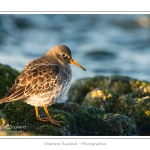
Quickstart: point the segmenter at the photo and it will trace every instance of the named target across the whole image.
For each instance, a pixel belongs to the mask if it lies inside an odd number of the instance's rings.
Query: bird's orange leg
[[[51,122],[52,123],[60,126],[59,122],[60,123],[64,122],[62,121],[57,121],[52,119],[49,114],[47,107],[47,105],[44,105],[44,109],[47,116],[47,121]]]
[[[47,122],[51,122],[52,123],[60,126],[60,124],[58,124],[63,122],[61,121],[56,121],[51,118],[48,111],[47,106],[48,105],[44,105],[44,109],[47,116],[48,117],[40,118],[38,111],[38,107],[36,105],[35,107],[36,115],[36,119],[40,121]]]
[[[47,117],[43,118],[40,118],[38,111],[38,107],[36,106],[35,105],[36,117],[37,120],[47,122]]]

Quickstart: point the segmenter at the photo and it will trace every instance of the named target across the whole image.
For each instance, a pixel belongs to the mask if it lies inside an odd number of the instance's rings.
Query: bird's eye
[[[68,58],[68,56],[64,54],[62,54],[63,58],[66,59]]]
[[[62,54],[63,57],[65,57],[65,54]]]

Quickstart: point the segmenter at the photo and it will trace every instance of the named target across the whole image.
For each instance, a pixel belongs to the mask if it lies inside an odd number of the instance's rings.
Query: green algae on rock
[[[150,129],[149,131],[150,121],[150,84],[145,81],[141,81],[127,77],[119,76],[112,76],[108,77],[100,76],[96,76],[98,77],[81,79],[73,83],[69,91],[69,95],[68,102],[74,102],[79,104],[63,103],[52,105],[49,109],[50,114],[57,120],[63,121],[60,127],[52,124],[38,121],[35,118],[35,114],[34,107],[22,102],[18,102],[10,103],[6,104],[3,113],[5,117],[0,117],[0,127],[5,130],[7,130],[8,135],[27,135],[94,135],[150,135]],[[19,72],[7,66],[0,64],[0,98],[4,96],[12,85],[19,74]],[[40,114],[45,115],[43,108],[39,109]],[[80,104],[88,105],[89,106],[78,105]],[[0,107],[2,108],[2,104]],[[95,107],[88,107],[93,106]]]
[[[68,94],[68,100],[66,101],[70,102],[74,102],[79,104],[83,104],[82,103],[86,94],[92,90],[93,90],[98,87],[106,87],[107,81],[108,80],[107,77],[102,76],[98,76],[98,77],[91,78],[87,78],[81,79],[78,80],[73,83],[72,84]]]
[[[35,117],[34,111],[34,107],[22,102],[14,102],[6,105],[4,109],[5,114],[9,124],[14,127],[18,126],[23,127],[25,127],[21,129],[26,132],[33,132],[34,134],[43,135],[79,135],[77,136],[84,135],[108,135],[136,135],[138,134],[134,120],[128,117],[123,115],[109,114],[102,113],[99,109],[93,107],[89,107],[71,103],[57,103],[53,105],[48,109],[51,115],[52,116],[53,116],[55,120],[59,120],[64,122],[60,125],[62,126],[57,126],[48,122],[41,122],[36,120]],[[44,115],[44,113],[43,109],[40,109],[39,112]],[[15,128],[10,130],[14,130],[20,131],[20,129],[19,129]],[[118,119],[118,115],[119,117],[121,119]]]
[[[6,65],[2,65],[0,62],[0,97],[1,99],[4,95],[5,97],[5,95],[11,87],[15,80],[19,74],[19,72],[17,70],[13,69],[10,67]]]
[[[2,98],[6,94],[13,84],[15,80],[19,74],[19,72],[17,70],[13,69],[10,67],[6,65],[4,65],[0,63],[0,98]],[[1,108],[3,108],[5,104],[1,104],[0,107]]]
[[[114,107],[114,111],[119,113],[123,113],[130,116],[132,115],[133,116],[136,118],[141,118],[139,117],[145,116],[150,117],[149,110],[150,112],[150,98],[149,96],[140,98],[136,97],[135,98],[130,96],[130,94],[126,94],[128,95],[123,95],[119,97],[116,101],[116,103]]]
[[[84,105],[96,107],[100,109],[101,111],[112,112],[114,107],[115,101],[117,100],[118,96],[118,95],[113,92],[109,90],[100,88],[97,88],[93,90],[86,95],[82,104]]]
[[[58,131],[59,126],[55,126],[48,122],[49,123],[37,121],[35,117],[35,112],[34,107],[23,102],[17,101],[18,102],[8,103],[4,108],[4,112],[6,116],[8,122],[10,126],[15,127],[13,128],[11,128],[11,130],[27,132],[33,132],[34,134],[41,135],[68,135],[70,134],[66,131],[64,131],[63,127],[59,130]],[[49,111],[52,116],[55,115],[55,119],[62,120],[63,116],[58,114],[58,111],[51,108],[50,111]],[[44,116],[44,111],[43,109],[39,109],[39,113]],[[19,126],[23,128],[15,128],[18,127]]]
[[[138,133],[136,128],[136,124],[134,120],[131,118],[127,116],[118,114],[111,113],[107,113],[104,115],[105,121],[106,119],[111,126],[112,126],[112,131],[111,129],[112,135],[125,135],[123,136],[133,135],[134,132],[134,135],[139,135],[136,133]]]
[[[88,92],[90,92],[96,88],[101,87],[99,88],[104,88],[110,90],[118,95],[122,95],[133,92],[142,86],[143,87],[150,85],[149,83],[145,81],[140,81],[135,79],[129,78],[131,77],[117,76],[112,76],[108,77],[100,76],[95,76],[97,77],[81,79],[76,81],[72,84],[68,94],[68,102],[74,102],[80,104],[82,104],[85,96]]]
[[[3,110],[0,110],[0,136],[3,136],[8,135],[8,131],[10,130],[8,122],[7,123],[6,118],[4,114]]]
[[[127,77],[119,76],[112,76],[108,77],[99,76],[89,79],[81,79],[74,83],[72,85],[69,92],[69,96],[68,101],[72,101],[77,103],[96,107],[102,110],[103,111],[122,114],[123,115],[127,115],[131,117],[136,121],[140,135],[150,135],[150,129],[149,131],[150,121],[150,83],[145,81],[141,81]],[[99,90],[94,90],[95,88],[99,88]],[[70,96],[73,95],[73,97]]]
[[[127,95],[123,95],[118,98],[114,107],[114,112],[119,112],[117,113],[124,114],[130,116],[132,116],[135,120],[137,124],[137,126],[139,130],[141,135],[150,135],[150,129],[149,131],[150,123],[150,98],[149,96],[140,98],[136,97],[132,97],[132,94],[125,94]]]

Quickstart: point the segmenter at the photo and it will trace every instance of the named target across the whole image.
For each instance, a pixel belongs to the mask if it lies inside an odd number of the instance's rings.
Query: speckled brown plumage
[[[70,87],[72,75],[71,68],[69,64],[71,63],[85,70],[81,65],[74,60],[72,58],[70,49],[66,46],[64,45],[60,45],[52,48],[43,56],[42,57],[28,63],[24,68],[21,73],[15,81],[15,82],[4,98],[0,99],[0,104],[3,103],[17,101],[23,101],[31,105],[35,106],[36,116],[37,120],[44,121],[48,121],[55,124],[59,125],[59,121],[52,120],[48,112],[47,107],[48,106],[53,104],[65,94],[67,93]],[[40,118],[38,114],[38,107],[41,107],[40,106],[44,107],[45,113],[46,111],[47,118]]]

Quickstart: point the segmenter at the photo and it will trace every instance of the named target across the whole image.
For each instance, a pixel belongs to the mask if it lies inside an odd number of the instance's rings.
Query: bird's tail
[[[10,99],[6,97],[7,98],[4,98],[0,99],[0,104],[10,102]]]

